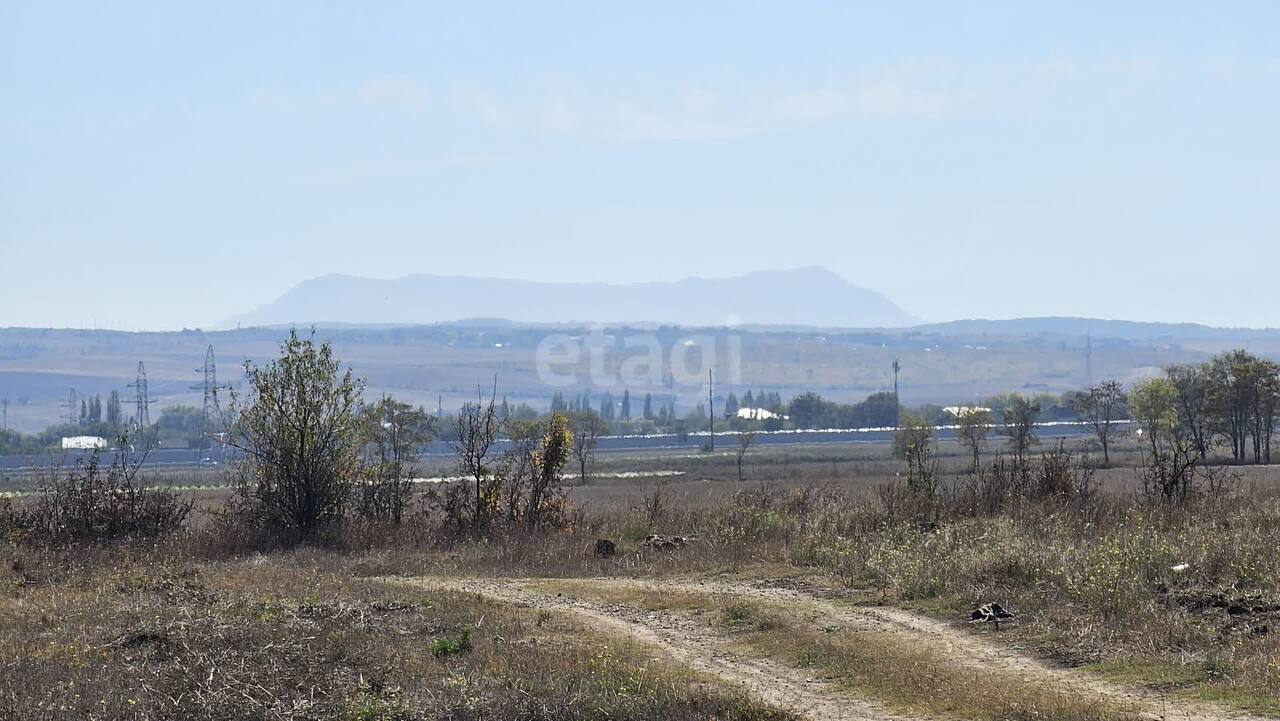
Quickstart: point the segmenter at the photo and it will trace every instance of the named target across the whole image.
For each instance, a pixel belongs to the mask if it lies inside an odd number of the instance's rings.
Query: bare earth
[[[815,720],[852,721],[915,721],[925,718],[892,712],[874,702],[853,697],[845,690],[806,671],[746,654],[727,632],[673,613],[643,610],[620,604],[606,603],[540,590],[550,579],[516,579],[394,578],[387,581],[472,593],[503,603],[540,610],[568,612],[588,624],[654,648],[694,670],[745,690],[762,700]],[[914,644],[921,644],[957,664],[1061,687],[1069,687],[1096,698],[1112,700],[1140,711],[1147,718],[1185,721],[1265,721],[1266,717],[1253,716],[1153,691],[1114,684],[1086,671],[1059,667],[991,641],[966,629],[897,609],[860,606],[824,597],[821,591],[784,582],[734,582],[601,578],[571,580],[601,588],[626,587],[658,592],[724,594],[754,601],[781,604],[820,623],[899,636]]]

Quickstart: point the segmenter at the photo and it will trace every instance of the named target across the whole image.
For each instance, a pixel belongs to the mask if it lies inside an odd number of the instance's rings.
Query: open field
[[[423,517],[401,527],[354,527],[322,547],[258,553],[220,539],[208,514],[226,499],[225,489],[196,490],[192,529],[162,543],[45,549],[9,544],[0,605],[0,714],[10,718],[513,719],[1244,719],[1280,717],[1280,559],[1280,466],[1241,467],[1231,494],[1191,510],[1150,507],[1136,496],[1133,448],[1119,450],[1113,468],[1096,471],[1104,496],[1088,510],[1050,502],[1017,502],[995,513],[952,512],[926,526],[886,518],[883,494],[905,471],[885,444],[754,448],[739,483],[733,454],[657,451],[600,454],[591,481],[570,491],[579,520],[563,532],[501,534],[483,542],[444,538]],[[993,599],[1015,611],[1016,622],[999,627],[967,624],[969,610]],[[186,488],[219,486],[221,470],[167,474],[158,481]],[[959,449],[944,442],[939,451],[942,474],[958,488],[967,476]],[[642,542],[652,532],[690,536],[684,548],[651,551]],[[615,540],[619,555],[601,559],[592,552],[597,537]],[[443,460],[423,472],[449,473]]]
[[[1084,327],[1072,333],[991,329],[931,328],[894,330],[740,329],[659,328],[617,326],[593,330],[617,340],[634,334],[653,335],[668,354],[684,338],[699,334],[740,341],[739,378],[721,377],[720,393],[767,389],[789,397],[810,389],[838,401],[855,401],[893,386],[892,361],[902,362],[902,398],[906,404],[951,403],[1018,389],[1031,393],[1072,390],[1087,382]],[[0,396],[10,398],[9,428],[33,433],[66,418],[65,402],[74,387],[82,398],[115,390],[128,402],[139,361],[145,362],[154,414],[176,404],[201,405],[201,392],[193,386],[208,345],[214,346],[221,383],[241,386],[244,360],[261,362],[272,357],[288,331],[276,328],[158,333],[74,330],[0,328]],[[537,346],[552,333],[585,336],[594,329],[574,326],[525,326],[495,322],[384,328],[322,328],[319,333],[368,382],[371,393],[387,393],[418,406],[453,408],[475,397],[476,380],[498,375],[510,401],[545,408],[554,390],[570,393],[591,388],[554,388],[538,375]],[[1214,351],[1240,346],[1267,352],[1277,347],[1277,333],[1236,334],[1205,328],[1206,336],[1095,337],[1091,360],[1095,378],[1137,379],[1169,364],[1204,360]],[[681,413],[703,400],[706,392],[696,385],[673,389]],[[606,351],[602,366],[613,381],[629,354],[620,346]],[[630,387],[632,393],[672,394],[672,387]],[[578,375],[587,379],[589,361],[584,355]]]

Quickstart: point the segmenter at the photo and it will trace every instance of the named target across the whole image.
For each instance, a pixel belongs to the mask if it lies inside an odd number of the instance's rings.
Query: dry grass
[[[11,577],[0,607],[0,717],[40,719],[708,719],[788,719],[789,715],[708,687],[700,680],[650,657],[645,650],[600,636],[561,618],[541,616],[454,593],[388,586],[356,578],[342,560],[324,552],[298,552],[266,558],[198,565],[178,559],[105,554],[82,566],[44,567],[28,574],[48,573],[44,580],[21,586]],[[456,640],[465,633],[470,639],[447,653],[432,654],[442,638]]]
[[[298,551],[259,557],[228,555],[198,529],[155,548],[80,549],[66,554],[7,548],[15,567],[0,579],[0,716],[20,718],[170,718],[279,718],[395,718],[403,706],[412,718],[613,718],[776,717],[733,696],[714,694],[694,680],[558,619],[549,624],[474,598],[372,585],[359,576],[450,575],[581,577],[602,575],[793,574],[954,619],[982,601],[999,600],[1019,614],[1008,639],[1068,665],[1091,665],[1124,680],[1279,714],[1280,678],[1280,467],[1242,469],[1238,496],[1174,510],[1149,506],[1134,497],[1131,467],[1099,473],[1110,495],[1086,511],[1040,502],[1014,503],[995,516],[944,513],[936,525],[889,519],[874,488],[894,480],[901,467],[881,447],[753,450],[746,488],[738,486],[731,456],[647,454],[603,458],[607,471],[682,470],[685,475],[658,479],[605,479],[573,492],[583,518],[563,534],[495,536],[482,542],[447,539],[419,521],[397,531],[372,526],[349,528],[335,551]],[[862,653],[901,653],[903,667],[921,670],[894,690],[892,678],[857,681],[905,704],[937,669],[930,658],[865,637],[845,644],[826,636],[759,627],[750,608],[718,611],[717,623],[739,623],[760,652],[855,679]],[[679,553],[646,551],[639,544],[648,532],[679,533],[697,539]],[[435,657],[430,643],[473,626],[470,651]],[[618,558],[595,558],[595,538],[618,541]],[[703,601],[672,597],[651,601],[684,613]],[[665,502],[651,515],[644,504],[661,487]],[[641,667],[647,675],[640,693],[630,693]],[[218,491],[201,495],[215,505]],[[813,651],[802,659],[795,644]],[[516,662],[533,654],[539,664]]]
[[[768,657],[794,667],[820,670],[823,676],[862,697],[875,699],[893,709],[936,716],[972,719],[1011,720],[1025,719],[1072,721],[1139,718],[1134,712],[1108,702],[1082,696],[1078,692],[1008,674],[997,674],[956,663],[934,650],[892,634],[828,624],[799,611],[795,606],[745,599],[729,594],[692,592],[627,585],[600,586],[587,582],[556,581],[539,584],[545,589],[650,611],[672,611],[697,618],[732,634],[747,654]]]

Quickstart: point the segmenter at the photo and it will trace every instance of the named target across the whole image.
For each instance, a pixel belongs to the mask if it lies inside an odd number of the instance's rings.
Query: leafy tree
[[[631,419],[631,406],[629,390],[624,389],[624,393],[621,405],[621,420],[628,421]]]
[[[162,445],[179,445],[189,448],[200,448],[205,438],[203,409],[187,405],[176,405],[163,408],[152,429]]]
[[[980,454],[993,424],[992,414],[987,408],[963,408],[956,418],[955,434],[958,441],[970,451],[972,460],[971,469],[973,473],[978,473],[980,469]]]
[[[1153,456],[1160,455],[1163,449],[1174,446],[1179,439],[1178,398],[1178,390],[1176,384],[1168,378],[1150,378],[1134,385],[1131,392],[1129,405],[1132,416]]]
[[[789,414],[792,420],[798,428],[806,429],[817,428],[824,424],[830,414],[830,403],[814,392],[810,391],[795,397],[791,402],[789,408]]]
[[[1006,435],[1020,465],[1025,462],[1025,456],[1030,447],[1040,442],[1035,433],[1035,424],[1041,409],[1040,402],[1017,394],[1012,394],[1004,411],[1002,432]]]
[[[643,403],[643,418],[646,420],[650,420],[654,419],[654,416],[652,408],[652,394],[646,392]]]
[[[548,510],[552,508],[563,509],[565,501],[562,470],[573,452],[573,437],[567,416],[554,412],[543,425],[540,444],[530,464],[532,478],[523,514],[526,527],[532,531],[547,521]]]
[[[734,393],[730,393],[727,397],[724,403],[724,418],[731,419],[737,416],[739,408],[739,402],[737,397]]]
[[[360,419],[365,441],[362,447],[359,492],[357,498],[357,511],[362,518],[390,521],[398,526],[412,498],[419,459],[419,448],[434,438],[434,419],[421,408],[415,408],[385,395],[376,404],[361,409]]]
[[[1177,419],[1181,434],[1192,444],[1201,460],[1206,459],[1214,438],[1211,403],[1212,397],[1212,389],[1209,375],[1204,365],[1192,364],[1171,366],[1166,371],[1166,376],[1173,388]]]
[[[107,423],[114,427],[119,427],[123,420],[122,406],[118,391],[113,390],[110,395],[107,407],[106,418]]]
[[[313,335],[303,340],[294,328],[282,346],[280,356],[264,368],[245,363],[250,396],[242,403],[233,393],[232,406],[237,421],[229,434],[231,444],[245,452],[245,477],[238,492],[242,507],[273,528],[291,533],[299,540],[307,539],[323,526],[341,519],[349,500],[352,484],[357,475],[361,428],[357,413],[364,382],[355,379],[350,369],[343,371],[328,342],[317,345]]]
[[[1103,449],[1105,464],[1109,465],[1109,449],[1111,440],[1124,428],[1118,423],[1128,417],[1128,409],[1129,397],[1123,386],[1115,380],[1107,380],[1070,396],[1066,400],[1067,406],[1083,420],[1091,426]]]
[[[904,460],[910,460],[915,453],[932,444],[935,430],[933,425],[929,420],[911,413],[903,412],[899,426],[894,435],[893,453],[895,457]]]

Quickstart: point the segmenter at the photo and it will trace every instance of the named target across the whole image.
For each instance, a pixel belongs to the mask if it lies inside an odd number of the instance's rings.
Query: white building
[[[785,419],[786,417],[763,408],[750,408],[744,407],[738,409],[736,416],[741,419],[760,420],[781,419]]]
[[[104,449],[108,447],[108,443],[106,439],[95,436],[75,436],[61,438],[61,448],[65,450],[85,450]]]

